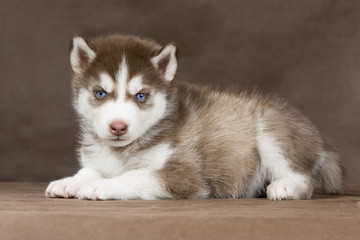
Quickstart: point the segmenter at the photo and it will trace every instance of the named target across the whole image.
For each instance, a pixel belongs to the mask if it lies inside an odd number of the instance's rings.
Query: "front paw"
[[[116,195],[116,191],[114,186],[112,186],[112,184],[111,180],[107,179],[100,179],[91,182],[83,186],[79,191],[77,195],[78,198],[84,200],[106,200],[117,199]]]
[[[51,182],[48,186],[45,192],[45,196],[47,197],[54,198],[73,198],[77,193],[81,186],[82,185],[73,178],[75,177],[68,177],[66,178]]]

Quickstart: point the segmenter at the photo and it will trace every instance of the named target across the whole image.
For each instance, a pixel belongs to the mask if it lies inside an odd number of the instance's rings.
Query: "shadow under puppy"
[[[78,115],[81,131],[79,157],[82,168],[74,176],[51,182],[44,193],[48,197],[58,197],[100,200],[115,199],[126,199],[213,198],[243,198],[256,197],[266,192],[267,198],[271,200],[296,199],[311,199],[315,179],[320,176],[326,192],[332,194],[339,194],[343,192],[343,183],[339,157],[331,146],[322,138],[317,130],[308,119],[282,99],[253,92],[232,93],[182,82],[174,81],[177,68],[177,48],[175,44],[169,44],[163,47],[149,39],[123,35],[108,35],[86,41],[80,37],[75,37],[72,42],[70,57],[73,73],[73,105]]]

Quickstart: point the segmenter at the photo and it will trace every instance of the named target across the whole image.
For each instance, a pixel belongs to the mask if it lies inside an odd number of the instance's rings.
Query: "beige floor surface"
[[[168,239],[285,239],[289,240],[298,239],[360,239],[360,188],[349,188],[344,196],[332,196],[316,193],[311,200],[274,202],[263,199],[211,199],[201,200],[117,201],[86,201],[74,199],[49,199],[44,197],[45,183],[10,183],[0,182],[0,239]]]

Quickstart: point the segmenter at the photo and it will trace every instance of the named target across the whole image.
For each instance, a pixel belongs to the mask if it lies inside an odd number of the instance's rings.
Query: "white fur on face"
[[[162,93],[156,93],[156,91],[152,91],[152,95],[149,101],[151,101],[151,106],[145,109],[140,109],[137,104],[133,100],[126,97],[127,92],[134,95],[144,87],[142,77],[141,75],[137,75],[128,81],[129,75],[125,56],[124,56],[116,76],[117,87],[116,88],[109,74],[105,73],[100,73],[100,85],[107,91],[111,90],[116,91],[117,98],[113,100],[111,99],[108,100],[100,106],[95,108],[89,105],[89,99],[92,93],[87,90],[83,89],[80,91],[78,100],[75,105],[77,110],[84,118],[88,120],[98,136],[110,145],[119,147],[127,145],[141,136],[150,128],[164,117],[166,109],[166,95]],[[120,137],[121,140],[117,139],[117,136],[112,135],[109,130],[109,125],[115,121],[122,121],[128,125],[128,130],[126,134]]]
[[[138,107],[136,103],[130,100],[125,101],[120,97],[115,101],[110,101],[95,110],[94,119],[94,127],[98,135],[108,143],[114,146],[123,146],[127,145],[139,137],[160,120],[163,118],[166,108],[166,103],[165,94],[159,93],[153,95],[151,100],[153,104],[151,107],[143,110]],[[108,129],[111,122],[115,121],[122,121],[128,125],[128,132],[122,136],[123,141],[114,141],[111,139],[115,139],[115,136],[111,135]]]
[[[104,72],[99,75],[101,83],[101,87],[107,92],[109,92],[107,93],[113,92],[114,88],[114,83],[112,79],[109,74],[108,74]]]
[[[130,94],[134,95],[136,94],[143,89],[142,76],[138,75],[138,76],[133,77],[129,83],[128,90]]]
[[[118,94],[118,98],[122,100],[123,102],[125,99],[126,93],[127,83],[129,76],[128,67],[126,61],[126,57],[127,56],[123,55],[122,61],[119,67],[119,70],[117,74],[116,75],[116,80],[118,84],[117,92]]]
[[[90,122],[93,117],[93,110],[90,104],[89,105],[90,92],[86,89],[81,89],[79,92],[78,98],[76,100],[74,104],[76,111],[86,120]]]

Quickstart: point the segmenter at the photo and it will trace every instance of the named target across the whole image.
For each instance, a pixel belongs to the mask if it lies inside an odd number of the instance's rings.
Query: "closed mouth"
[[[119,141],[123,141],[126,140],[126,139],[118,136],[118,137],[110,139],[112,141],[117,141],[115,142]]]

